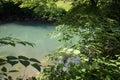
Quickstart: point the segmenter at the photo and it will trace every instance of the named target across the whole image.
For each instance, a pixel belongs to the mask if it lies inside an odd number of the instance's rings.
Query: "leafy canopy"
[[[120,14],[120,1],[118,0],[109,0],[105,1],[101,0],[73,0],[73,7],[72,7],[61,21],[60,23],[56,28],[56,29],[53,33],[54,37],[57,37],[58,41],[59,41],[65,44],[64,45],[57,49],[53,55],[51,54],[48,56],[53,60],[55,60],[57,64],[53,67],[51,67],[51,72],[47,72],[48,76],[46,79],[51,80],[55,80],[59,78],[61,80],[92,80],[96,79],[101,80],[119,80],[120,78],[120,69],[119,64],[120,44]],[[70,65],[65,66],[68,62],[73,56],[78,57],[80,59],[78,64],[77,65],[71,61]],[[78,50],[80,53],[76,55],[74,55],[74,50]],[[67,57],[66,58],[66,54],[68,54],[70,48],[70,51],[72,48],[71,54],[67,55]],[[68,70],[63,70],[66,68]],[[64,52],[62,51],[65,50]]]

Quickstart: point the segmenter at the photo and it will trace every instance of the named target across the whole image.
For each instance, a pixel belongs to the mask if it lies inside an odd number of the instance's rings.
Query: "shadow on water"
[[[26,26],[37,27],[44,27],[42,26],[47,27],[53,27],[54,26],[55,28],[56,24],[57,23],[48,23],[50,22],[46,23],[38,21],[10,21],[8,22],[0,22],[0,26],[3,25],[14,23],[14,24]]]

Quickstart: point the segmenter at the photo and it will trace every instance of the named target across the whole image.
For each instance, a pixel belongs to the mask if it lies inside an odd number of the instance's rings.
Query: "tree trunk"
[[[98,6],[97,5],[98,0],[90,0],[91,6],[96,7],[94,6]]]

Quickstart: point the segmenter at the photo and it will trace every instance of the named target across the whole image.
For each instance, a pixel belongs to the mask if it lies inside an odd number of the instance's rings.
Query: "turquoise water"
[[[48,34],[53,31],[55,27],[53,26],[55,25],[47,24],[41,24],[33,22],[16,22],[12,23],[2,24],[0,26],[0,38],[7,36],[9,36],[14,37],[20,39],[24,41],[29,41],[27,42],[35,43],[35,46],[34,47],[19,45],[15,46],[17,47],[8,46],[4,46],[0,47],[0,56],[5,56],[12,55],[10,56],[15,55],[13,56],[23,55],[29,57],[33,57],[39,59],[41,59],[46,55],[50,53],[54,50],[55,50],[58,45],[59,45],[55,39],[51,39],[49,35]]]
[[[54,30],[55,26],[50,24],[41,24],[37,22],[14,22],[12,23],[0,24],[0,38],[4,37],[9,36],[20,39],[24,41],[27,41],[35,44],[35,46],[33,47],[29,46],[25,46],[21,45],[20,44],[14,47],[10,46],[0,46],[0,56],[17,56],[22,55],[24,56],[37,58],[39,60],[44,63],[45,61],[46,63],[45,56],[46,55],[51,53],[60,45],[55,39],[51,39],[49,35],[48,34]],[[14,78],[16,77],[20,77],[20,76],[25,78],[29,76],[35,76],[37,71],[33,68],[30,66],[26,68],[19,64],[17,65],[13,67],[12,67],[8,65],[6,66],[11,69],[14,68],[12,69],[16,68],[15,69],[19,68],[20,70],[20,72],[14,73],[9,74]],[[26,70],[25,72],[23,71]]]

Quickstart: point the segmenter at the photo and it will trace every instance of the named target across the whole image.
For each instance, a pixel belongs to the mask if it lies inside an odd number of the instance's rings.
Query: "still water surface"
[[[45,57],[44,56],[50,53],[54,50],[55,50],[58,45],[59,47],[59,45],[55,39],[51,39],[49,35],[48,34],[54,30],[55,26],[50,24],[42,24],[34,22],[13,22],[15,23],[11,23],[1,24],[0,27],[0,38],[8,36],[14,37],[20,39],[24,41],[27,41],[35,44],[35,46],[33,47],[29,46],[17,45],[16,47],[8,46],[1,46],[0,49],[0,56],[8,56],[8,55],[12,56],[16,56],[23,55],[29,57],[33,57],[38,59],[41,60]],[[27,70],[30,71],[32,70]]]
[[[15,56],[22,55],[30,57],[34,57],[38,59],[44,58],[42,57],[50,53],[59,45],[55,39],[51,39],[49,35],[48,34],[53,31],[55,27],[53,25],[49,24],[42,24],[30,22],[15,22],[13,23],[1,24],[0,27],[0,38],[7,36],[15,37],[16,38],[20,39],[24,41],[29,41],[27,42],[35,43],[35,46],[34,47],[26,46],[26,47],[22,45],[17,45],[16,47],[8,46],[4,46],[0,47],[0,55],[6,56],[7,55],[13,55]]]

